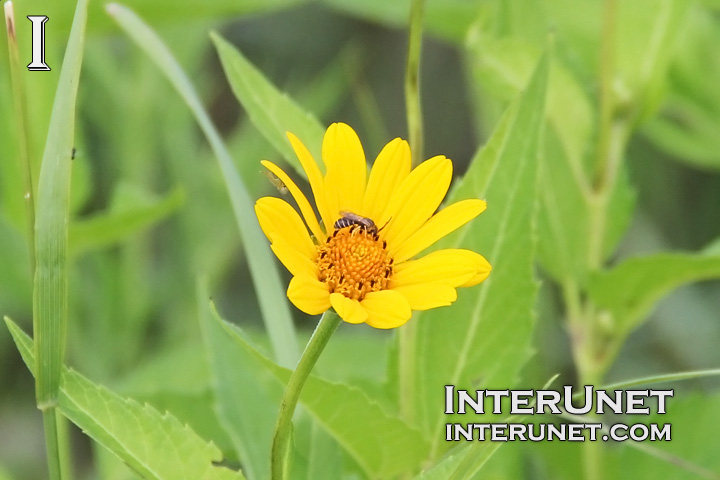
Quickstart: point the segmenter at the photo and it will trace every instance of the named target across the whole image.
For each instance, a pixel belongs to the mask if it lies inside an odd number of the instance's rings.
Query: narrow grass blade
[[[35,196],[33,184],[33,177],[30,156],[30,146],[26,97],[26,92],[20,76],[20,64],[13,7],[12,1],[7,1],[4,6],[8,41],[10,70],[15,114],[15,123],[17,128],[19,160],[23,170],[24,194],[26,209],[28,240],[30,256],[31,273],[34,273],[35,265],[34,236],[35,212]]]
[[[76,99],[82,63],[88,0],[78,0],[55,95],[39,176],[37,210],[35,218],[35,265],[33,289],[33,312],[34,354],[37,360],[37,373],[35,378],[37,407],[43,411],[46,448],[50,479],[62,479],[61,469],[69,468],[67,459],[61,459],[61,454],[68,452],[64,445],[65,437],[59,437],[58,424],[56,409],[66,344],[68,313],[68,233],[72,156],[74,137]]]
[[[61,70],[39,177],[38,196],[35,231],[36,257],[36,270],[34,279],[33,324],[38,371],[36,379],[36,397],[39,408],[44,409],[53,406],[56,402],[65,348],[67,325],[68,271],[67,258],[71,172],[75,117],[75,103],[82,61],[88,0],[79,0]]]
[[[136,15],[128,9],[118,4],[108,4],[107,11],[132,40],[143,50],[167,77],[191,110],[203,132],[206,136],[218,160],[229,194],[260,306],[273,348],[275,357],[280,365],[287,367],[293,367],[300,356],[294,328],[277,267],[267,241],[261,231],[253,210],[253,204],[246,188],[235,167],[228,151],[202,104],[189,79],[161,39]]]

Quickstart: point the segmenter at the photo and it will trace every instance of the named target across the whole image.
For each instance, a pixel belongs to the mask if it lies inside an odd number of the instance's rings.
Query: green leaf
[[[475,85],[482,87],[484,92],[501,101],[508,102],[516,98],[527,83],[542,53],[542,44],[518,37],[495,37],[477,26],[470,33],[467,43],[468,58]],[[551,62],[546,113],[552,127],[556,133],[565,155],[581,177],[584,173],[582,164],[593,130],[594,114],[588,97],[579,81],[573,75],[561,57],[554,57]]]
[[[442,247],[463,247],[477,251],[487,257],[494,269],[482,286],[459,291],[457,302],[451,307],[421,312],[416,319],[417,337],[415,345],[416,356],[410,361],[414,372],[400,372],[400,376],[412,375],[417,393],[400,391],[401,401],[410,401],[414,397],[418,398],[418,420],[433,442],[433,456],[445,449],[443,430],[444,422],[460,421],[443,414],[444,385],[454,385],[460,388],[507,388],[516,383],[518,373],[529,356],[534,319],[533,307],[537,290],[533,270],[534,220],[537,204],[536,190],[540,139],[545,116],[544,105],[550,65],[550,54],[542,57],[524,93],[508,112],[486,145],[473,159],[466,175],[452,193],[450,202],[466,198],[486,198],[489,206],[485,213],[442,243]]]
[[[234,166],[232,159],[218,132],[215,128],[192,84],[165,44],[142,20],[129,10],[117,4],[109,4],[107,8],[108,12],[138,46],[144,50],[165,75],[189,107],[210,144],[219,164],[229,194],[256,292],[265,324],[271,340],[275,357],[281,365],[288,366],[293,365],[299,357],[298,345],[295,334],[295,330],[276,263],[268,243],[260,228],[254,213],[253,203],[243,182]]]
[[[635,106],[637,121],[642,121],[655,113],[663,99],[666,88],[667,77],[666,72],[675,51],[674,47],[677,37],[682,31],[690,2],[683,0],[638,0],[631,2],[617,2],[617,29],[614,48],[616,57],[616,66],[618,79],[622,86],[620,91],[616,92],[621,97],[625,93],[621,90],[627,89]]]
[[[606,478],[671,478],[675,480],[692,480],[703,478],[716,480],[720,478],[720,458],[717,454],[716,443],[707,439],[713,437],[720,428],[720,416],[716,414],[720,403],[720,397],[717,393],[711,394],[694,393],[676,390],[674,398],[667,400],[667,414],[653,414],[640,420],[644,424],[671,424],[671,441],[653,442],[624,442],[620,448],[608,449],[606,460]],[[629,448],[625,443],[630,444],[637,448]]]
[[[627,168],[625,163],[619,166],[618,178],[610,195],[605,215],[604,233],[594,233],[591,219],[593,215],[593,198],[581,167],[577,164],[573,164],[563,149],[554,131],[549,128],[545,138],[541,172],[542,186],[540,193],[542,204],[538,217],[538,256],[544,269],[555,279],[561,281],[569,279],[581,285],[587,283],[588,271],[588,256],[591,235],[603,235],[602,253],[606,256],[611,254],[626,231],[631,219],[635,202],[635,192],[629,182]]]
[[[690,12],[685,30],[679,40],[676,54],[670,67],[667,81],[669,92],[660,116],[652,119],[643,127],[643,131],[657,147],[668,153],[676,160],[696,167],[720,169],[720,139],[716,133],[720,127],[720,100],[716,93],[717,78],[720,74],[720,64],[717,60],[714,47],[720,40],[720,23],[716,17],[703,8],[693,8]]]
[[[484,441],[484,442],[467,443],[461,444],[447,452],[446,456],[432,468],[417,476],[417,480],[445,480],[450,479],[454,480],[472,478],[472,475],[481,469],[489,459],[498,449],[503,443],[497,442]]]
[[[325,129],[312,114],[304,110],[285,94],[280,92],[237,49],[214,32],[211,36],[219,55],[227,78],[236,96],[245,109],[254,125],[297,172],[304,178],[305,174],[286,136],[286,132],[290,131],[303,141],[317,161],[321,158],[321,144]]]
[[[135,191],[132,186],[120,183],[117,188],[109,211],[95,216],[89,219],[78,220],[72,223],[70,227],[69,247],[71,256],[76,256],[91,250],[103,248],[114,244],[163,219],[178,209],[184,201],[184,192],[178,187],[160,199],[152,198],[146,198],[145,192]]]
[[[243,475],[223,467],[215,467],[213,463],[221,460],[221,452],[212,443],[208,443],[169,413],[162,414],[148,405],[142,405],[131,399],[121,397],[102,386],[96,384],[66,366],[62,372],[62,380],[58,401],[63,414],[95,440],[110,450],[146,478],[175,480],[184,479],[220,480],[243,479]],[[35,374],[36,366],[32,339],[6,316],[5,321],[28,368]]]
[[[370,477],[390,477],[415,468],[427,454],[427,443],[420,432],[386,411],[358,388],[344,384],[331,382],[312,375],[308,378],[300,397],[300,401],[309,413],[361,467]],[[264,369],[272,374],[284,386],[291,375],[290,371],[278,366],[258,352],[248,343],[240,329],[216,317],[236,344],[235,346],[262,363]]]
[[[549,123],[543,144],[540,197],[542,201],[538,219],[538,256],[545,270],[558,280],[571,279],[581,284],[586,282],[593,201],[588,160],[593,141],[595,116],[588,96],[579,80],[570,68],[571,62],[565,55],[554,58],[551,64],[546,115]],[[514,98],[526,82],[541,52],[537,42],[524,37],[522,32],[514,36],[496,38],[479,27],[471,31],[468,42],[469,56],[476,85],[481,86],[480,97],[487,98],[484,92],[504,102]],[[602,249],[606,255],[611,253],[626,230],[632,214],[635,198],[634,192],[628,181],[625,164],[619,167],[618,179],[610,196]]]
[[[270,471],[270,454],[273,430],[282,393],[282,389],[273,376],[253,352],[238,347],[212,315],[208,299],[207,288],[200,281],[197,295],[198,313],[205,344],[205,352],[210,366],[211,380],[215,397],[215,408],[220,421],[231,440],[232,444],[248,478],[252,480],[266,478]]]
[[[39,408],[44,409],[56,403],[66,344],[68,296],[68,228],[70,207],[71,161],[75,130],[75,104],[82,63],[88,0],[78,1],[55,96],[39,177],[37,193],[35,235],[35,251],[36,257],[33,296],[33,330],[36,336],[35,351],[38,361],[39,369],[36,379],[36,397]]]
[[[600,307],[606,309],[612,314],[617,330],[622,333],[627,333],[638,326],[650,311],[657,301],[672,290],[684,284],[704,280],[720,278],[720,253],[713,247],[698,253],[660,253],[648,256],[628,259],[610,270],[598,273],[591,277],[588,292],[595,303]]]

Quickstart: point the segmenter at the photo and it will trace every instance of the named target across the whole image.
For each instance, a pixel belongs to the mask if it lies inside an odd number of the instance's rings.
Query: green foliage
[[[651,308],[665,295],[671,290],[687,283],[720,277],[720,255],[717,251],[709,250],[695,254],[681,253],[661,253],[649,256],[632,258],[607,271],[595,275],[590,281],[589,292],[599,307],[608,309],[618,330],[623,333],[627,333],[645,319]]]
[[[305,174],[286,136],[286,132],[292,132],[306,143],[315,159],[321,159],[320,146],[324,130],[315,117],[303,110],[291,99],[277,90],[238,50],[217,34],[213,34],[212,39],[217,49],[227,78],[235,95],[244,107],[253,123],[275,148],[295,170]]]
[[[184,200],[183,192],[178,189],[174,190],[161,199],[146,198],[144,192],[138,191],[129,185],[120,184],[117,189],[113,198],[109,212],[91,218],[75,222],[71,225],[69,233],[69,247],[71,255],[79,255],[93,249],[105,248],[118,242],[136,233],[143,228],[156,223],[177,210]]]
[[[84,46],[87,0],[78,4],[59,80],[39,176],[35,231],[35,266],[33,306],[33,328],[37,340],[35,353],[40,367],[36,379],[36,398],[40,409],[52,408],[55,403],[65,351],[67,324],[67,301],[68,279],[67,253],[68,249],[68,222],[70,206],[70,186],[75,117],[75,106]]]
[[[244,478],[241,474],[212,464],[222,459],[221,453],[215,446],[199,437],[188,427],[183,425],[169,413],[162,414],[148,405],[142,405],[131,399],[125,399],[92,382],[73,370],[64,368],[62,374],[62,384],[58,400],[60,409],[65,416],[81,428],[95,440],[113,452],[145,478],[160,479],[182,479],[227,480]],[[29,369],[35,374],[36,368],[32,339],[22,332],[13,322],[6,318],[6,322]]]
[[[435,400],[444,391],[443,386],[449,384],[471,389],[516,385],[518,373],[530,354],[530,343],[534,321],[533,308],[537,287],[532,268],[534,236],[535,194],[538,166],[538,144],[542,131],[544,106],[550,57],[546,54],[540,62],[525,92],[515,107],[510,110],[484,148],[474,158],[463,181],[453,191],[450,201],[478,197],[487,199],[489,207],[481,222],[474,222],[442,244],[446,247],[473,247],[484,253],[493,266],[493,271],[483,287],[474,292],[461,292],[453,310],[431,310],[418,315],[417,347],[412,370],[399,372],[399,376],[412,375],[418,392],[418,421],[432,441],[435,455],[448,444],[441,444],[443,424],[454,420],[443,415]],[[492,321],[501,316],[509,322]],[[485,235],[488,230],[495,234]]]
[[[109,12],[128,33],[140,47],[144,49],[168,77],[195,116],[201,128],[208,139],[220,165],[232,202],[233,208],[240,233],[243,238],[249,264],[257,290],[260,303],[278,361],[284,365],[290,365],[298,355],[296,346],[295,333],[286,304],[280,295],[280,281],[272,262],[270,250],[264,242],[264,237],[254,217],[251,200],[243,182],[233,165],[229,153],[208,115],[205,111],[191,83],[160,38],[132,12],[116,4],[108,6]]]
[[[428,446],[423,440],[420,432],[397,417],[387,412],[360,389],[350,385],[328,381],[316,376],[311,376],[304,387],[300,401],[314,418],[362,468],[368,475],[376,477],[386,477],[398,474],[415,465],[426,455]],[[262,363],[264,370],[273,375],[277,381],[284,385],[290,376],[290,371],[277,365],[254,349],[238,328],[225,322],[216,315],[215,321],[221,324],[238,347]]]

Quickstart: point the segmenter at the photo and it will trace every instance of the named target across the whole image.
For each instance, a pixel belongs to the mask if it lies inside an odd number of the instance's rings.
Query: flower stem
[[[587,267],[591,270],[599,270],[602,266],[604,258],[604,242],[606,234],[609,198],[614,188],[622,157],[625,124],[616,119],[616,100],[613,88],[613,80],[615,73],[615,53],[617,4],[617,0],[605,0],[601,42],[599,84],[600,89],[599,102],[600,113],[598,130],[598,142],[593,189],[590,200],[590,240],[588,251]],[[574,349],[580,385],[601,385],[603,375],[601,371],[603,352],[600,344],[598,324],[599,320],[598,313],[591,303],[584,306],[581,323],[575,325]],[[585,480],[598,480],[603,478],[603,445],[598,442],[585,442],[582,453]]]
[[[341,322],[341,318],[332,310],[328,310],[323,314],[302,355],[295,370],[291,376],[285,390],[282,398],[272,446],[271,461],[271,480],[285,480],[288,468],[290,448],[290,442],[292,434],[292,418],[302,389],[309,375],[332,335]]]
[[[42,411],[45,436],[49,475],[50,480],[62,480],[60,452],[60,439],[58,430],[57,419],[58,412],[56,406],[51,406]]]
[[[405,96],[409,141],[411,149],[413,166],[419,164],[423,158],[423,126],[420,96],[420,62],[424,9],[424,0],[412,0],[410,18],[407,59],[405,77]]]

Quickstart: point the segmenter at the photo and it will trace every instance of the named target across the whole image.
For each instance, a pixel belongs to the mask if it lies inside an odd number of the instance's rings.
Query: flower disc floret
[[[388,254],[386,241],[380,239],[378,233],[372,234],[357,224],[352,226],[336,229],[324,245],[318,246],[318,257],[319,281],[327,283],[330,293],[340,293],[348,298],[359,301],[363,300],[368,293],[386,289],[393,270],[392,266],[393,260]]]

